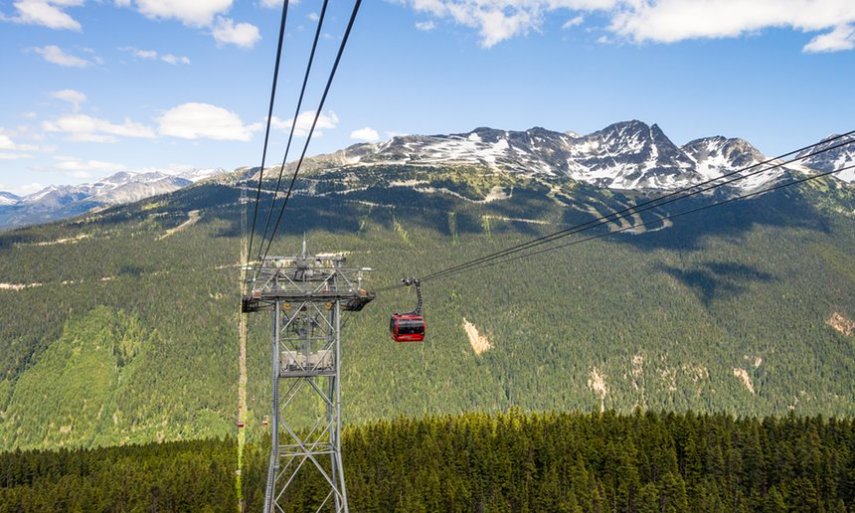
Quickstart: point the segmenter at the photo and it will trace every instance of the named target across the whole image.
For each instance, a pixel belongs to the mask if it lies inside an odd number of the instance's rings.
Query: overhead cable
[[[295,183],[304,160],[316,126],[326,100],[346,46],[361,4],[363,0],[356,0],[346,29],[339,49],[317,109],[310,129],[300,157],[296,165],[287,191],[265,250],[261,258],[261,263],[266,259],[277,231],[283,218],[284,213],[293,190]]]
[[[283,0],[283,4],[274,69],[268,112],[262,156],[255,201],[251,233],[250,234],[247,257],[252,254],[252,248],[256,225],[261,193],[264,169],[265,165],[274,105],[282,53],[284,44],[284,37],[288,10],[289,0]]]
[[[293,139],[298,122],[299,116],[311,71],[318,43],[321,33],[328,4],[328,0],[324,0],[318,20],[317,26],[299,97],[291,124],[289,136],[276,183],[264,225],[264,230],[262,233],[262,244],[259,250],[259,257],[270,226],[271,216],[275,208],[275,204],[277,196],[281,187],[282,179]]]

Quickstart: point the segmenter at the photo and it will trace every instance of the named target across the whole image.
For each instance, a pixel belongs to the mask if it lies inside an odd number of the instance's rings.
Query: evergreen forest
[[[845,513],[855,509],[855,425],[853,421],[812,417],[737,418],[722,414],[632,413],[524,413],[517,409],[501,414],[474,413],[416,419],[400,418],[351,427],[345,431],[343,449],[350,507],[354,513],[473,512],[660,513],[706,512]],[[246,448],[241,479],[235,479],[235,439],[140,445],[87,450],[17,451],[0,455],[0,511],[13,513],[59,511],[88,512],[235,512],[240,501],[248,512],[261,510],[268,452],[263,442]],[[318,474],[305,473],[289,491],[286,512],[301,512],[324,495]]]
[[[365,310],[346,319],[342,352],[344,421],[352,426],[398,417],[505,411],[688,411],[746,416],[787,415],[855,416],[855,323],[855,259],[850,258],[855,242],[855,194],[829,178],[673,220],[666,215],[709,204],[716,197],[700,197],[601,226],[590,233],[605,236],[530,258],[486,267],[424,284],[428,337],[424,345],[395,345],[387,332],[389,313],[413,308],[413,291],[398,289],[382,292]],[[116,207],[66,221],[0,233],[0,444],[4,449],[81,448],[235,437],[238,405],[240,262],[253,186],[238,174],[133,204]],[[599,189],[575,182],[546,183],[482,169],[378,166],[347,177],[336,171],[310,170],[299,181],[281,233],[273,241],[271,254],[297,254],[304,235],[311,251],[343,251],[352,267],[370,267],[366,288],[382,290],[405,276],[419,276],[642,202],[646,196]],[[249,315],[246,436],[254,444],[263,440],[270,401],[269,315]],[[433,192],[421,192],[398,184],[408,180],[433,184]],[[499,199],[485,200],[497,189],[505,192]]]

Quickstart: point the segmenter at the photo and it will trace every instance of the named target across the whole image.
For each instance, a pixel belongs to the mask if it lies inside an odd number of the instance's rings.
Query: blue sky
[[[364,140],[385,139],[395,134],[464,132],[480,126],[521,130],[534,126],[588,133],[620,120],[635,119],[658,124],[678,145],[706,135],[744,137],[770,156],[855,127],[855,1],[843,0],[365,0],[309,154],[331,151]],[[236,167],[259,164],[281,4],[275,0],[0,0],[0,64],[3,70],[0,110],[0,189],[26,194],[48,184],[91,182],[118,170]],[[280,161],[321,0],[300,0],[290,6],[285,54],[269,159]],[[315,70],[297,132],[301,134],[315,107],[353,4],[351,0],[330,0]]]

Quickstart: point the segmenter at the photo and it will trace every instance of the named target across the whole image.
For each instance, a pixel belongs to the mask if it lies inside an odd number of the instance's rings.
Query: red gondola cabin
[[[390,332],[392,337],[395,342],[422,342],[425,337],[425,330],[426,326],[423,316],[413,313],[407,313],[403,314],[393,314],[390,321]]]

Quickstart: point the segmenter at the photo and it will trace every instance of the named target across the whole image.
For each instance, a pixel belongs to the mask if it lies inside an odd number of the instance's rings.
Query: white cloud
[[[365,127],[351,132],[350,137],[351,139],[364,141],[371,142],[376,141],[380,139],[379,133],[375,130],[369,127]]]
[[[312,12],[307,15],[307,18],[311,21],[317,21],[319,20],[319,16],[318,13]]]
[[[325,114],[321,113],[318,117],[313,136],[323,136],[323,131],[336,128],[339,122],[338,116],[332,110]],[[306,137],[310,130],[317,111],[305,111],[297,116],[297,122],[294,131],[295,136],[300,137]],[[274,115],[271,123],[271,127],[282,130],[290,130],[291,126],[293,122],[293,118],[286,120],[282,120]]]
[[[806,31],[822,30],[855,21],[855,3],[850,0],[760,0],[742,1],[737,5],[731,0],[644,0],[637,4],[630,5],[612,18],[611,30],[635,41],[673,42],[691,39],[736,37],[773,27],[791,28]]]
[[[77,178],[87,178],[91,176],[89,171],[118,171],[127,169],[127,167],[121,164],[114,163],[95,160],[84,160],[76,157],[64,156],[53,157],[57,162],[55,169],[62,171],[71,176]]]
[[[568,29],[580,25],[584,22],[584,17],[581,15],[579,15],[567,21],[562,25],[562,29]]]
[[[435,29],[437,24],[433,21],[423,21],[421,22],[417,22],[415,25],[416,29],[417,29],[421,31],[431,31]]]
[[[806,53],[824,53],[855,49],[855,25],[850,24],[836,27],[831,32],[817,36],[810,41],[802,50]]]
[[[269,8],[281,8],[283,4],[283,0],[261,0],[261,6]],[[289,0],[289,5],[295,5],[299,4],[299,0]]]
[[[210,28],[211,34],[219,44],[233,44],[240,47],[249,48],[253,47],[261,38],[259,28],[249,23],[236,23],[231,19],[224,16],[232,7],[234,0],[115,0],[116,5],[122,7],[135,7],[141,14],[154,19],[176,19],[188,26],[200,28]],[[171,64],[189,64],[189,59],[185,57],[177,57],[167,54],[160,59]],[[156,58],[155,54],[147,58]],[[268,6],[264,0],[263,5]]]
[[[48,132],[58,132],[67,134],[70,140],[80,142],[115,142],[118,137],[154,138],[155,134],[152,128],[127,119],[121,124],[115,124],[105,120],[79,114],[60,117],[56,120],[44,122],[42,128]]]
[[[63,10],[67,8],[83,5],[84,0],[19,0],[13,3],[18,15],[6,18],[0,15],[0,19],[25,24],[41,25],[53,29],[63,29],[81,31],[81,25]]]
[[[78,112],[82,103],[86,101],[87,97],[84,93],[70,89],[63,89],[65,90],[56,91],[51,93],[51,97],[71,104],[73,111]]]
[[[7,189],[8,191],[21,197],[38,192],[44,189],[46,186],[42,184],[38,183],[30,183]]]
[[[148,17],[158,19],[176,19],[189,26],[203,27],[211,25],[215,16],[227,12],[232,6],[234,0],[134,0],[117,0],[116,5],[129,8],[133,3],[140,13]]]
[[[11,151],[34,151],[38,149],[36,146],[30,145],[26,145],[18,144],[13,141],[9,135],[5,134],[1,128],[0,131],[0,150]]]
[[[157,52],[152,50],[136,50],[133,52],[136,57],[147,60],[153,60],[157,58]]]
[[[855,1],[851,0],[396,0],[412,7],[415,11],[475,29],[480,33],[482,46],[489,47],[508,39],[542,29],[546,14],[560,12],[577,15],[564,26],[578,24],[577,18],[587,13],[598,12],[604,13],[611,19],[606,30],[619,37],[637,43],[647,42],[670,43],[693,39],[740,37],[770,28],[786,28],[807,32],[828,30],[832,32],[815,37],[805,48],[806,52],[833,51],[853,48],[852,25],[855,21]]]
[[[186,103],[170,109],[159,118],[159,134],[186,139],[212,139],[217,140],[248,141],[252,138],[252,134],[261,128],[259,124],[245,125],[237,114],[220,107],[204,103]]]
[[[66,53],[59,47],[55,45],[49,45],[42,47],[38,47],[31,49],[36,53],[42,57],[45,61],[65,67],[85,68],[93,64],[92,61]]]
[[[135,47],[120,47],[119,50],[129,52],[139,59],[148,60],[157,60],[158,58],[162,61],[172,65],[185,64],[190,64],[190,59],[185,56],[180,56],[169,53],[161,55],[155,50],[142,50]]]
[[[172,65],[185,64],[190,64],[190,59],[184,55],[180,57],[172,54],[164,54],[161,58],[162,61]]]
[[[13,150],[17,148],[17,146],[10,137],[6,135],[0,134],[0,150]]]
[[[4,152],[0,151],[0,160],[8,160],[29,159],[34,157],[30,154],[20,153],[12,153]]]
[[[224,17],[218,17],[216,26],[212,27],[212,34],[218,44],[232,44],[244,48],[252,48],[261,38],[259,28],[249,23],[235,23],[232,19]]]

